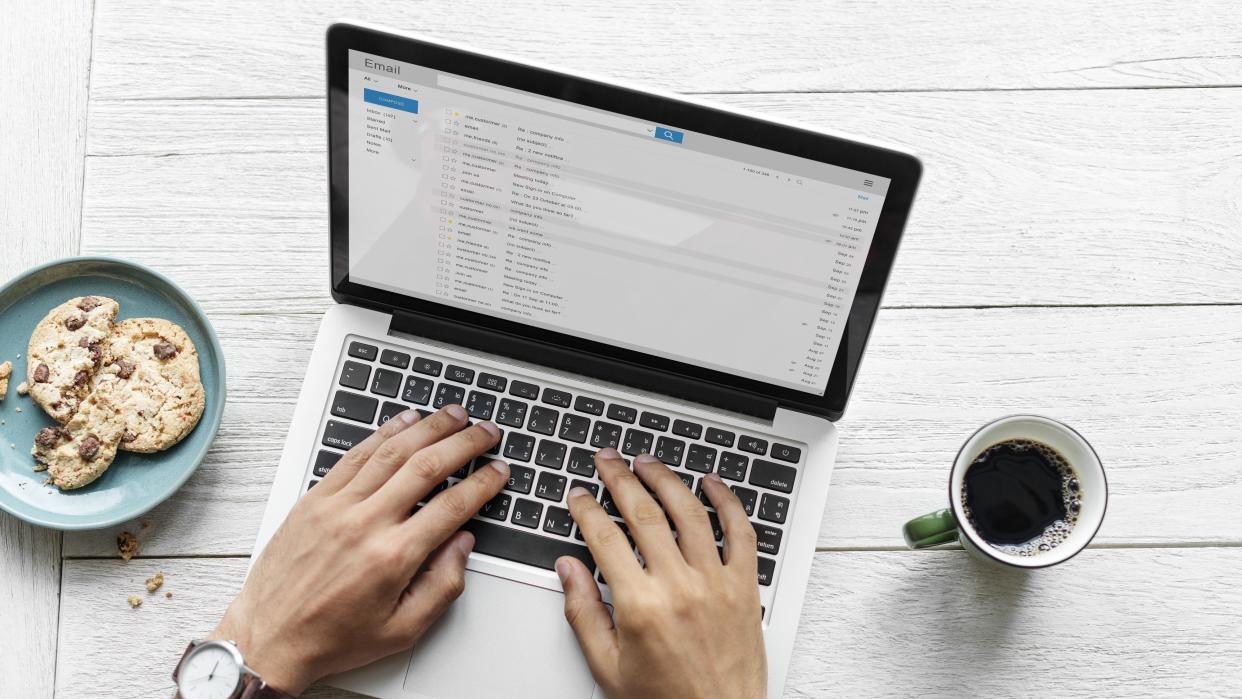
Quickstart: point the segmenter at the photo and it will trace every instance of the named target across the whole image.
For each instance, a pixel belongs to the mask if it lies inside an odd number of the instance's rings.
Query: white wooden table
[[[925,181],[842,433],[841,448],[788,688],[791,696],[1242,694],[1242,247],[1242,10],[1235,1],[1052,0],[1021,9],[1002,2],[863,2],[858,0],[486,2],[354,0],[278,3],[125,0],[0,2],[0,280],[42,261],[80,252],[126,256],[169,274],[204,304],[222,339],[230,371],[223,429],[208,460],[179,493],[139,522],[95,533],[55,534],[0,516],[0,694],[6,697],[145,697],[171,694],[170,671],[186,641],[210,629],[241,581],[316,327],[328,296],[322,32],[331,18],[353,16],[649,83],[909,146],[925,158]],[[1025,575],[983,567],[959,551],[905,552],[898,533],[903,519],[943,505],[948,465],[964,436],[990,417],[1028,410],[1065,419],[1093,441],[1109,471],[1111,508],[1092,549],[1062,568]],[[173,598],[154,596],[134,611],[124,601],[159,569]],[[117,558],[114,538],[121,529],[139,533],[142,556],[127,563]]]

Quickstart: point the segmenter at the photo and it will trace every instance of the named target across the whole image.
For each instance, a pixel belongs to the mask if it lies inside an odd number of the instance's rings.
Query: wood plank
[[[977,426],[1004,414],[1034,412],[1065,420],[1090,439],[1108,470],[1110,493],[1108,516],[1095,542],[1109,546],[1242,543],[1242,522],[1236,516],[1242,485],[1236,474],[1241,444],[1235,410],[1242,397],[1242,307],[885,310],[878,322],[850,409],[841,424],[842,438],[819,545],[826,548],[901,547],[900,526],[908,518],[945,506],[947,472],[959,446]],[[230,394],[224,427],[209,459],[184,488],[149,517],[155,524],[143,540],[147,555],[247,554],[252,546],[317,324],[316,316],[223,316],[215,317],[230,368]],[[115,555],[115,531],[139,526],[133,523],[111,530],[66,535],[65,555]]]
[[[275,7],[247,2],[205,3],[188,0],[153,4],[139,0],[101,1],[96,21],[95,97],[113,98],[257,96],[312,96],[322,94],[323,30],[341,16],[381,20],[392,25],[588,71],[617,74],[670,89],[688,91],[880,90],[1223,85],[1242,85],[1242,14],[1231,0],[1201,0],[1193,11],[1157,0],[1111,0],[1086,4],[1065,0],[1029,5],[972,0],[964,3],[916,1],[879,4],[855,0],[826,4],[812,0],[776,0],[759,5],[743,0],[723,0],[711,3],[595,0],[568,5],[498,0],[471,3],[386,0],[342,0]]]
[[[1133,304],[1242,302],[1242,227],[1237,216],[1238,192],[1242,190],[1242,131],[1236,128],[1242,89],[999,92],[920,94],[722,96],[729,103],[841,130],[882,135],[923,155],[928,173],[885,300],[889,306],[968,306],[1024,304]],[[314,312],[326,303],[326,210],[323,106],[320,100],[97,101],[92,108],[91,153],[139,158],[88,158],[84,248],[130,256],[182,276],[210,310],[246,311],[251,297],[219,281],[218,268],[247,269],[254,278],[270,280],[267,308]]]
[[[0,32],[0,90],[7,106],[0,118],[0,151],[4,161],[0,171],[0,280],[6,281],[32,266],[77,253],[91,49],[91,2],[5,3]],[[0,512],[0,588],[6,596],[0,612],[0,671],[6,695],[38,699],[53,696],[58,627],[61,533],[33,526]],[[13,400],[0,405],[0,412],[12,410]]]
[[[1229,548],[1090,550],[1062,567],[1025,574],[991,568],[959,552],[838,552],[817,554],[787,687],[787,696],[1098,696],[1104,687],[1110,695],[1192,694],[1236,695],[1242,688],[1236,665],[1242,656],[1242,589],[1232,582],[1242,561],[1242,550]],[[172,686],[169,675],[186,642],[212,628],[240,585],[247,561],[240,559],[68,560],[65,565],[59,696],[121,697],[170,695]],[[143,580],[161,569],[174,598],[145,594]],[[308,697],[351,697],[355,695],[317,687]],[[124,599],[134,593],[146,598],[141,608],[130,609]]]

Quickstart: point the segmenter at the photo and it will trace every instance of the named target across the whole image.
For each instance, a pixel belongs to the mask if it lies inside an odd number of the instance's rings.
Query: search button
[[[665,127],[657,126],[655,129],[654,136],[656,139],[675,143],[682,143],[684,135],[682,132],[670,129]]]

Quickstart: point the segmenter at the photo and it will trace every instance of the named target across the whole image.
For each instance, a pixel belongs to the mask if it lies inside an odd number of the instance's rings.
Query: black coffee
[[[1065,458],[1050,446],[1031,440],[1010,440],[990,446],[975,458],[966,471],[962,496],[964,511],[971,526],[992,546],[1007,553],[1029,556],[1050,550],[1065,540],[1076,523],[1081,507],[1081,490],[1077,477]]]

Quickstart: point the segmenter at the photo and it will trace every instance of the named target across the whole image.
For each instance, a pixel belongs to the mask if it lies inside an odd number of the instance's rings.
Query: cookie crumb
[[[29,384],[23,380],[17,387],[17,393],[22,396],[25,396],[29,394]]]
[[[173,595],[174,594],[170,591],[166,591],[168,592],[165,592],[165,598],[167,599],[171,599]]]
[[[127,531],[123,531],[117,538],[117,545],[119,553],[124,560],[129,561],[137,552],[139,547],[139,543],[136,537],[131,533]]]
[[[20,406],[16,406],[15,409],[15,411],[19,413],[23,412],[22,408]]]
[[[153,593],[163,585],[164,581],[164,575],[161,570],[154,576],[147,579],[145,584],[148,592]]]
[[[133,608],[137,608],[143,604],[143,600],[140,596],[136,595],[129,595],[127,599],[128,604]]]
[[[0,364],[0,402],[4,399],[8,389],[9,379],[12,372],[12,365],[10,361],[6,361]]]
[[[47,465],[37,462],[32,466],[32,470],[36,472],[42,472],[47,470]]]

